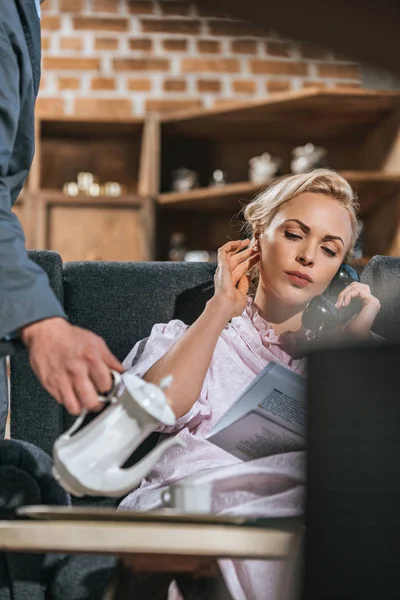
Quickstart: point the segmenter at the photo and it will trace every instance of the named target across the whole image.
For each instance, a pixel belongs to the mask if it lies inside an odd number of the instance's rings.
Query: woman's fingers
[[[338,309],[349,305],[352,299],[356,297],[360,298],[363,304],[370,303],[379,302],[371,293],[369,286],[358,282],[354,282],[345,288],[338,296],[337,301],[335,305]]]
[[[249,288],[250,283],[249,278],[247,275],[243,275],[239,281],[237,287],[238,291],[242,294],[247,296],[247,295]]]
[[[229,261],[231,268],[232,271],[241,263],[248,259],[253,255],[255,254],[256,250],[254,246],[251,246],[251,247],[241,250],[235,254],[231,255]]]
[[[244,239],[246,240],[242,240],[232,241],[228,242],[218,249],[218,262],[228,262],[229,258],[231,254],[237,252],[244,247],[248,245],[250,241],[249,239]]]
[[[360,339],[369,339],[371,334],[371,328],[380,309],[380,303],[378,299],[372,295],[369,286],[356,282],[346,287],[339,295],[335,306],[339,309],[349,305],[353,298],[359,298],[363,304],[358,314],[349,321],[345,326],[345,331]]]
[[[256,253],[251,256],[247,259],[240,263],[238,265],[234,270],[232,274],[233,279],[236,279],[236,283],[244,273],[245,273],[252,267],[259,262],[260,258],[260,254]]]
[[[240,280],[247,272],[252,267],[259,262],[260,255],[257,253],[252,255],[246,260],[238,264],[232,273],[232,281],[235,287]]]
[[[240,240],[241,241],[229,242],[218,250],[218,265],[214,279],[216,290],[230,290],[232,294],[235,287],[241,294],[247,294],[249,286],[249,280],[246,275],[247,271],[259,261],[259,253],[255,250],[254,246],[248,247],[250,239]]]

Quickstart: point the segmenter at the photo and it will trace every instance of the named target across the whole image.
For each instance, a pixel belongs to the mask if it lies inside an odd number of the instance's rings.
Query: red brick
[[[168,112],[191,109],[200,108],[201,106],[201,101],[197,99],[191,100],[184,99],[180,100],[175,100],[151,99],[146,101],[146,111]]]
[[[130,50],[135,51],[144,51],[148,52],[152,50],[153,46],[153,41],[149,38],[134,38],[129,40],[129,44]]]
[[[172,0],[168,1],[162,0],[159,3],[161,10],[164,15],[185,16],[189,15],[190,8],[190,4],[184,0]]]
[[[285,61],[280,61],[257,59],[249,61],[251,72],[257,75],[262,74],[288,75],[293,76],[303,76],[307,75],[307,65],[305,62]]]
[[[116,0],[92,0],[92,10],[95,12],[100,12],[117,13],[119,12],[118,1]]]
[[[154,2],[147,0],[128,0],[128,9],[131,14],[141,14],[145,15],[154,13]]]
[[[311,43],[302,43],[300,46],[302,56],[307,59],[318,59],[322,60],[326,59],[329,52],[326,48],[321,47]]]
[[[65,12],[79,12],[83,10],[85,5],[83,0],[59,0],[59,10]],[[46,6],[47,2],[43,5]]]
[[[36,102],[35,110],[36,114],[42,117],[49,116],[62,116],[64,113],[64,100],[53,96],[51,97],[39,97]]]
[[[83,40],[82,38],[74,37],[65,37],[60,40],[60,48],[63,50],[81,51],[83,48]]]
[[[358,66],[353,64],[340,64],[329,63],[325,64],[318,64],[318,76],[322,77],[337,78],[356,79],[360,79],[360,71]]]
[[[43,66],[45,70],[91,70],[100,70],[100,60],[92,58],[81,58],[59,57],[45,57],[43,61]]]
[[[45,51],[49,50],[50,46],[50,38],[51,37],[42,35],[41,38],[41,47],[43,51]]]
[[[289,91],[291,88],[291,82],[288,80],[271,80],[266,83],[266,90],[270,93],[282,92]]]
[[[40,82],[39,90],[39,94],[44,91],[47,85],[47,78],[43,75],[41,75]]]
[[[119,59],[114,59],[114,69],[117,71],[168,71],[170,66],[169,60],[161,58],[123,58]]]
[[[114,119],[132,116],[132,108],[130,100],[126,99],[114,99],[92,98],[75,98],[75,114],[80,116],[91,117],[101,117],[110,118],[111,114]]]
[[[50,3],[46,2],[44,2],[41,7],[41,14],[43,15],[49,12],[52,12],[53,10],[53,8]]]
[[[81,82],[80,78],[72,77],[60,77],[58,80],[58,88],[61,90],[76,90],[80,89],[81,83]]]
[[[235,93],[241,93],[252,94],[256,92],[256,82],[253,80],[235,80],[232,84],[233,89]]]
[[[221,91],[221,83],[219,80],[215,80],[199,79],[197,82],[197,88],[199,92],[206,92],[217,93]]]
[[[89,17],[83,16],[73,17],[73,27],[77,30],[111,31],[123,32],[128,30],[128,26],[129,24],[128,19],[124,18]]]
[[[112,38],[100,37],[95,39],[95,50],[117,50],[119,47],[119,39],[115,38]]]
[[[99,77],[97,78],[93,78],[91,84],[91,89],[94,90],[115,90],[116,88],[116,83],[114,79],[112,78],[103,77]]]
[[[185,52],[187,49],[187,40],[185,39],[166,39],[162,41],[163,46],[165,50],[173,52]]]
[[[240,99],[236,99],[220,98],[216,98],[213,104],[214,107],[229,107],[242,106],[244,100]]]
[[[267,30],[252,23],[239,21],[217,20],[210,20],[208,23],[209,30],[212,35],[223,36],[229,36],[238,37],[242,36],[247,37],[265,37],[267,34]]]
[[[302,85],[303,88],[313,88],[322,89],[326,88],[326,84],[324,82],[318,81],[304,81]]]
[[[221,45],[219,41],[209,40],[198,40],[197,43],[197,49],[199,53],[203,53],[214,54],[219,53],[221,49]]]
[[[292,48],[291,44],[286,42],[273,41],[269,41],[265,43],[265,47],[267,54],[273,56],[282,57],[286,58],[292,56]]]
[[[41,19],[41,29],[44,30],[60,30],[61,26],[61,21],[59,16],[51,16],[43,15]]]
[[[150,79],[137,78],[132,78],[128,80],[127,85],[128,89],[132,91],[151,91],[152,87],[152,80]]]
[[[195,59],[187,58],[182,60],[181,68],[182,72],[218,72],[237,73],[240,69],[239,61],[235,59]]]
[[[164,91],[169,92],[185,92],[186,90],[186,81],[183,79],[165,79],[163,87]]]
[[[141,19],[142,29],[145,32],[155,33],[186,34],[198,34],[200,31],[200,21],[196,19],[167,19]]]
[[[256,54],[257,52],[258,42],[255,40],[237,39],[239,40],[233,40],[231,44],[231,48],[232,52],[242,54]]]

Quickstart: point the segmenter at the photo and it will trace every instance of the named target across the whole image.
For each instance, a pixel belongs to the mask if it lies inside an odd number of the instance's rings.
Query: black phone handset
[[[346,323],[360,311],[362,307],[362,303],[359,298],[354,298],[348,306],[337,309],[335,303],[340,292],[355,281],[360,281],[357,271],[348,265],[343,263],[333,279],[327,289],[322,295],[312,298],[304,310],[302,317],[302,326],[311,333],[316,341],[318,341],[322,333],[337,327]]]

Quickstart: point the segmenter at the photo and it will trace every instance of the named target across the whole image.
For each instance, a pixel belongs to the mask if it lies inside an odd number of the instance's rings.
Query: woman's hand
[[[348,306],[353,298],[359,298],[362,303],[362,308],[360,312],[344,326],[343,330],[353,338],[366,340],[371,338],[371,328],[380,309],[380,303],[378,299],[372,295],[369,286],[358,282],[354,282],[348,286],[339,294],[338,299],[335,305],[339,310],[342,307]]]
[[[259,255],[254,246],[248,247],[250,240],[246,240],[228,242],[218,250],[218,266],[214,277],[215,287],[214,298],[223,300],[226,304],[230,313],[229,319],[241,315],[246,305],[249,286],[249,279],[246,272],[259,261]]]

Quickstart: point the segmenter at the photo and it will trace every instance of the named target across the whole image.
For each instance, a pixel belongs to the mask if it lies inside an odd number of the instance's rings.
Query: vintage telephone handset
[[[329,335],[337,327],[346,323],[361,310],[362,304],[359,298],[354,298],[348,306],[337,309],[335,303],[340,292],[355,281],[360,281],[357,271],[347,264],[343,263],[323,294],[312,298],[307,305],[302,316],[302,327],[300,331],[284,333],[282,339],[283,347],[288,353],[297,358],[305,356],[309,351],[332,341]]]
[[[362,304],[358,298],[353,299],[348,306],[337,309],[335,303],[340,292],[353,282],[360,280],[357,272],[347,264],[343,263],[331,282],[327,289],[322,295],[312,298],[304,310],[302,317],[302,325],[308,331],[313,332],[317,342],[323,332],[345,324],[361,310]]]

